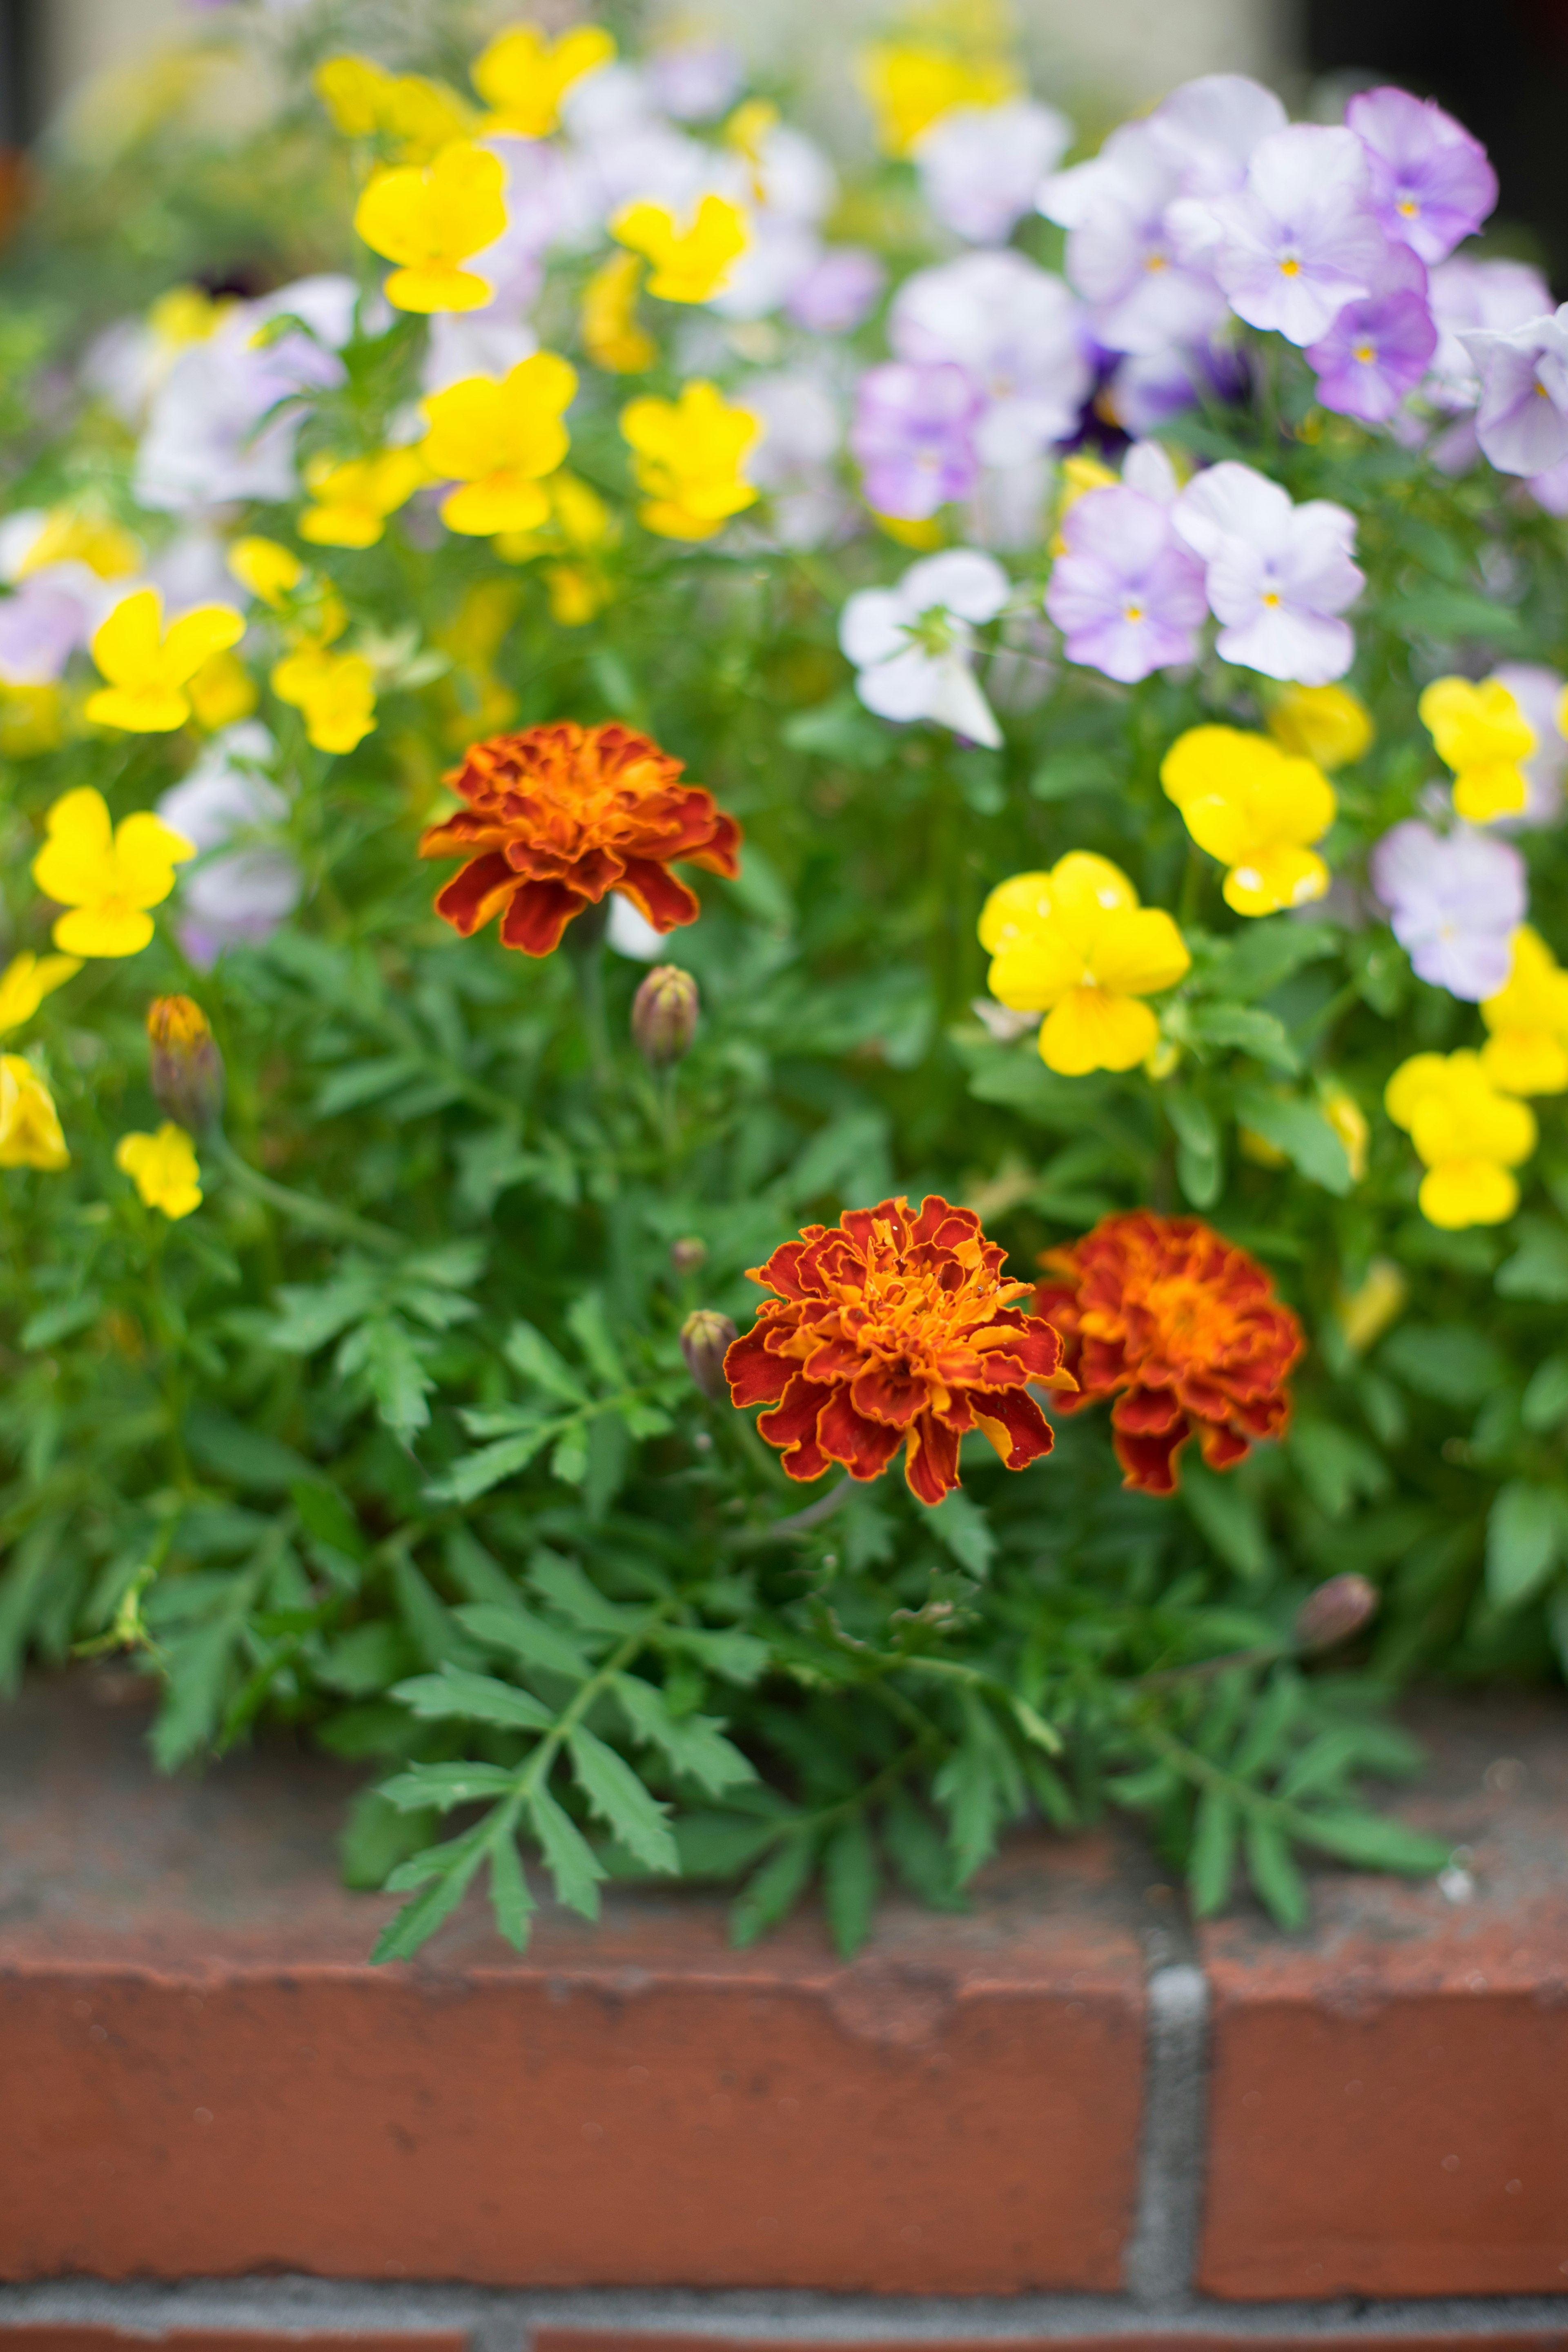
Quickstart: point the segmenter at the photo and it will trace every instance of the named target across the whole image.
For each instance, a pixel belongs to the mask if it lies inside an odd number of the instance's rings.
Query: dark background
[[[1502,184],[1496,225],[1534,230],[1540,249],[1530,257],[1544,264],[1560,296],[1568,289],[1568,0],[1302,0],[1301,37],[1305,63],[1314,76],[1346,73],[1395,82],[1423,96],[1434,96],[1486,144]]]

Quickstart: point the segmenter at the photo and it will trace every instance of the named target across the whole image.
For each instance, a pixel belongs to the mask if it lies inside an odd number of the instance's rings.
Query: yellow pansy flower
[[[1504,1093],[1522,1096],[1552,1094],[1568,1090],[1568,973],[1561,968],[1549,947],[1530,926],[1521,926],[1513,933],[1511,971],[1502,989],[1481,1003],[1480,1012],[1489,1035],[1480,1056],[1489,1082]]]
[[[490,110],[485,129],[543,139],[558,126],[560,100],[574,83],[615,57],[616,42],[602,26],[585,26],[568,30],[552,42],[542,27],[523,23],[500,33],[483,51],[472,68],[473,83]]]
[[[100,578],[110,579],[133,574],[140,567],[142,552],[141,543],[128,530],[108,519],[61,508],[51,510],[15,570],[17,580],[55,563],[74,561],[83,563]]]
[[[277,610],[303,578],[305,568],[300,558],[280,543],[263,536],[246,536],[232,543],[226,551],[226,566],[237,580],[268,606]]]
[[[689,304],[702,303],[727,288],[733,264],[746,249],[751,236],[742,209],[716,194],[704,194],[689,220],[682,226],[669,207],[649,201],[636,201],[622,207],[610,221],[611,233],[619,243],[644,256],[651,265],[647,291],[664,299]]]
[[[55,1104],[44,1081],[23,1055],[9,1054],[0,1055],[0,1168],[26,1166],[56,1173],[68,1165],[69,1158]]]
[[[28,950],[16,955],[0,976],[0,1032],[10,1031],[32,1018],[43,1000],[81,970],[80,958],[68,955],[37,956]]]
[[[1463,1050],[1452,1054],[1423,1053],[1411,1057],[1394,1073],[1385,1090],[1384,1104],[1391,1120],[1409,1132],[1427,1171],[1417,1196],[1423,1215],[1435,1225],[1449,1230],[1500,1223],[1514,1214],[1520,1189],[1511,1171],[1530,1157],[1538,1139],[1535,1118],[1527,1105],[1493,1088],[1476,1053]]]
[[[133,1131],[121,1138],[115,1151],[116,1165],[132,1179],[143,1202],[171,1220],[182,1219],[200,1205],[203,1196],[199,1182],[199,1168],[192,1139],[183,1128],[167,1121],[153,1134]]]
[[[915,43],[888,42],[868,46],[859,59],[859,79],[873,113],[879,142],[886,153],[898,157],[907,155],[922,131],[958,107],[991,108],[1017,94],[1018,75],[1007,60],[998,56],[966,58],[940,47]]]
[[[236,296],[213,296],[201,287],[186,284],[171,289],[153,302],[147,313],[147,324],[157,342],[170,354],[212,338],[236,306]]]
[[[658,535],[695,541],[711,537],[728,518],[755,502],[758,490],[740,474],[744,455],[762,432],[761,421],[744,407],[729,405],[712,383],[700,379],[685,384],[678,403],[647,396],[631,402],[621,413],[621,432],[634,451],[634,471],[649,501],[639,509],[644,527]]]
[[[426,477],[421,459],[413,448],[391,448],[365,458],[339,462],[319,457],[306,468],[306,483],[313,502],[301,514],[298,526],[300,536],[312,543],[362,549],[380,541],[387,517],[404,504]]]
[[[1509,689],[1495,678],[1477,685],[1457,676],[1436,680],[1423,691],[1417,706],[1420,718],[1432,735],[1439,756],[1455,772],[1454,807],[1468,823],[1482,824],[1524,809],[1528,796],[1528,782],[1519,763],[1537,747],[1535,734]]]
[[[333,653],[317,640],[299,646],[275,665],[270,682],[279,698],[301,711],[310,742],[317,749],[339,754],[353,751],[376,726],[374,669],[366,656],[353,653]]]
[[[186,689],[195,721],[205,730],[213,732],[249,715],[257,707],[258,697],[255,683],[243,665],[232,652],[222,651],[210,656],[190,679]]]
[[[471,128],[472,113],[457,93],[439,82],[418,75],[394,76],[369,58],[345,53],[327,59],[313,73],[312,82],[339,131],[351,137],[381,136],[395,143],[404,162],[426,163],[449,142],[464,138]]]
[[[1164,792],[1180,810],[1192,839],[1227,867],[1223,896],[1236,913],[1255,918],[1309,903],[1325,894],[1329,869],[1310,845],[1327,831],[1337,813],[1333,789],[1311,761],[1289,756],[1264,736],[1220,726],[1202,726],[1184,732],[1167,753],[1160,770]]]
[[[174,866],[196,856],[195,845],[150,813],[132,814],[113,828],[104,798],[92,787],[79,787],[64,794],[47,813],[46,843],[33,862],[32,877],[45,896],[69,909],[54,923],[52,936],[56,947],[72,958],[117,958],[139,953],[152,940],[154,928],[147,909],[163,903],[174,889]]]
[[[612,256],[590,278],[583,295],[580,320],[584,346],[593,363],[614,373],[641,373],[652,365],[658,353],[653,339],[636,323],[635,311],[642,265],[637,255],[629,251]]]
[[[244,617],[231,606],[214,604],[195,608],[163,629],[161,594],[151,586],[128,596],[113,608],[90,640],[91,657],[110,684],[87,698],[84,714],[90,721],[133,732],[170,731],[186,723],[193,707],[185,688],[212,655],[234,646],[244,633]]]
[[[354,228],[367,246],[399,265],[385,280],[384,295],[398,309],[421,313],[468,310],[489,302],[494,290],[488,279],[461,267],[463,260],[495,242],[505,230],[504,168],[497,156],[466,141],[455,141],[443,147],[427,166],[402,165],[374,174],[363,192],[354,216]]]
[[[1176,984],[1190,968],[1190,954],[1172,918],[1162,909],[1142,908],[1129,878],[1110,862],[1089,852],[1070,852],[1047,875],[1018,876],[992,894],[981,917],[980,940],[994,950],[989,982],[992,995],[1014,1011],[1045,1013],[1038,1049],[1047,1066],[1061,1075],[1082,1075],[1099,1069],[1125,1071],[1145,1061],[1159,1043],[1158,1021],[1143,999]]]
[[[1313,761],[1320,769],[1329,772],[1362,760],[1376,738],[1371,715],[1355,693],[1340,685],[1311,687],[1289,685],[1276,698],[1267,716],[1269,732],[1287,753]]]
[[[576,372],[562,358],[542,351],[520,362],[501,381],[487,376],[468,377],[426,398],[421,404],[428,429],[419,453],[431,476],[458,480],[440,506],[441,519],[455,532],[478,536],[538,528],[548,518],[550,503],[540,479],[559,467],[570,445],[562,416],[578,388]]]

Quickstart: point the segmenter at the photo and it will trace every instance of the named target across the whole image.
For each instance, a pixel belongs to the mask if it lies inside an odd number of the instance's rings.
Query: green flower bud
[[[724,1357],[737,1336],[737,1327],[731,1318],[714,1310],[700,1309],[690,1315],[680,1328],[679,1342],[685,1363],[696,1385],[710,1399],[720,1402],[728,1400],[729,1391],[723,1370]]]
[[[150,1044],[150,1076],[152,1090],[160,1108],[174,1123],[198,1138],[218,1120],[226,1091],[223,1059],[204,1013],[189,997],[176,994],[156,998],[150,1007],[146,1023]]]
[[[1380,1596],[1375,1587],[1363,1575],[1352,1572],[1336,1575],[1312,1591],[1296,1616],[1293,1639],[1298,1653],[1310,1654],[1333,1648],[1371,1622],[1379,1608]]]
[[[700,1008],[699,988],[691,975],[678,966],[665,964],[651,969],[638,988],[632,1005],[631,1027],[634,1043],[650,1066],[659,1069],[680,1061],[691,1048]]]
[[[683,1277],[700,1271],[706,1262],[708,1255],[707,1245],[700,1237],[689,1236],[677,1239],[671,1245],[669,1255],[672,1269]]]

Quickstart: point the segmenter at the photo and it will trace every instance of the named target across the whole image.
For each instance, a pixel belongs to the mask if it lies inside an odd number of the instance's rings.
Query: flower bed
[[[819,1884],[842,1951],[862,1942],[885,1880],[952,1908],[1011,1820],[1143,1815],[1208,1914],[1244,1875],[1280,1923],[1305,1918],[1302,1849],[1424,1875],[1449,1851],[1363,1795],[1418,1759],[1377,1705],[1414,1672],[1552,1675],[1563,1630],[1568,1176],[1554,1098],[1568,1089],[1568,982],[1557,965],[1568,380],[1543,281],[1480,245],[1494,175],[1462,127],[1400,91],[1361,92],[1342,125],[1290,124],[1272,94],[1235,76],[1192,82],[1090,156],[980,34],[884,42],[860,62],[880,157],[835,166],[711,47],[621,60],[598,27],[420,51],[367,11],[363,55],[311,15],[224,19],[210,42],[272,52],[286,94],[244,161],[166,118],[60,173],[14,254],[0,678],[13,958],[0,982],[0,1153],[8,1226],[3,1661],[123,1650],[163,1687],[153,1748],[164,1767],[232,1747],[269,1715],[384,1772],[349,1822],[349,1876],[407,1896],[377,1951],[410,1957],[478,1881],[520,1947],[542,1882],[592,1918],[606,1877],[677,1875],[735,1885],[734,1933],[751,1940]]]

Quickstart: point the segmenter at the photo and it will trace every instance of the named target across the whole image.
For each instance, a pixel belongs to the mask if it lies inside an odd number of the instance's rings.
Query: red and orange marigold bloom
[[[553,951],[572,919],[615,889],[623,892],[661,934],[698,918],[697,896],[668,870],[673,861],[689,862],[733,878],[741,829],[701,786],[681,782],[682,764],[649,739],[616,722],[590,728],[563,720],[478,742],[445,780],[469,805],[426,832],[418,846],[421,857],[464,856],[468,861],[436,898],[436,910],[467,937],[500,914],[502,944],[539,957]]]
[[[1069,1412],[1111,1397],[1114,1445],[1129,1486],[1162,1495],[1175,1491],[1177,1450],[1195,1433],[1205,1463],[1221,1470],[1241,1460],[1253,1442],[1283,1434],[1292,1408],[1283,1381],[1304,1350],[1303,1336],[1296,1316],[1275,1297],[1268,1273],[1257,1261],[1197,1218],[1163,1216],[1142,1210],[1106,1218],[1081,1240],[1041,1257],[1049,1277],[1036,1289],[1035,1310],[1058,1328],[1067,1343],[1066,1362],[1079,1387],[1060,1403]]]
[[[845,1213],[837,1229],[813,1225],[775,1251],[750,1277],[777,1295],[763,1304],[752,1329],[728,1348],[724,1368],[735,1406],[772,1405],[757,1424],[762,1436],[783,1450],[783,1467],[793,1479],[814,1481],[836,1462],[861,1481],[878,1476],[902,1445],[908,1483],[919,1500],[933,1507],[958,1485],[959,1440],[968,1430],[981,1429],[1009,1468],[1021,1469],[1051,1449],[1054,1434],[1026,1385],[1060,1377],[1062,1342],[1047,1323],[1010,1305],[1031,1286],[1002,1279],[1005,1249],[985,1240],[977,1215],[932,1194],[913,1217],[904,1197]]]

